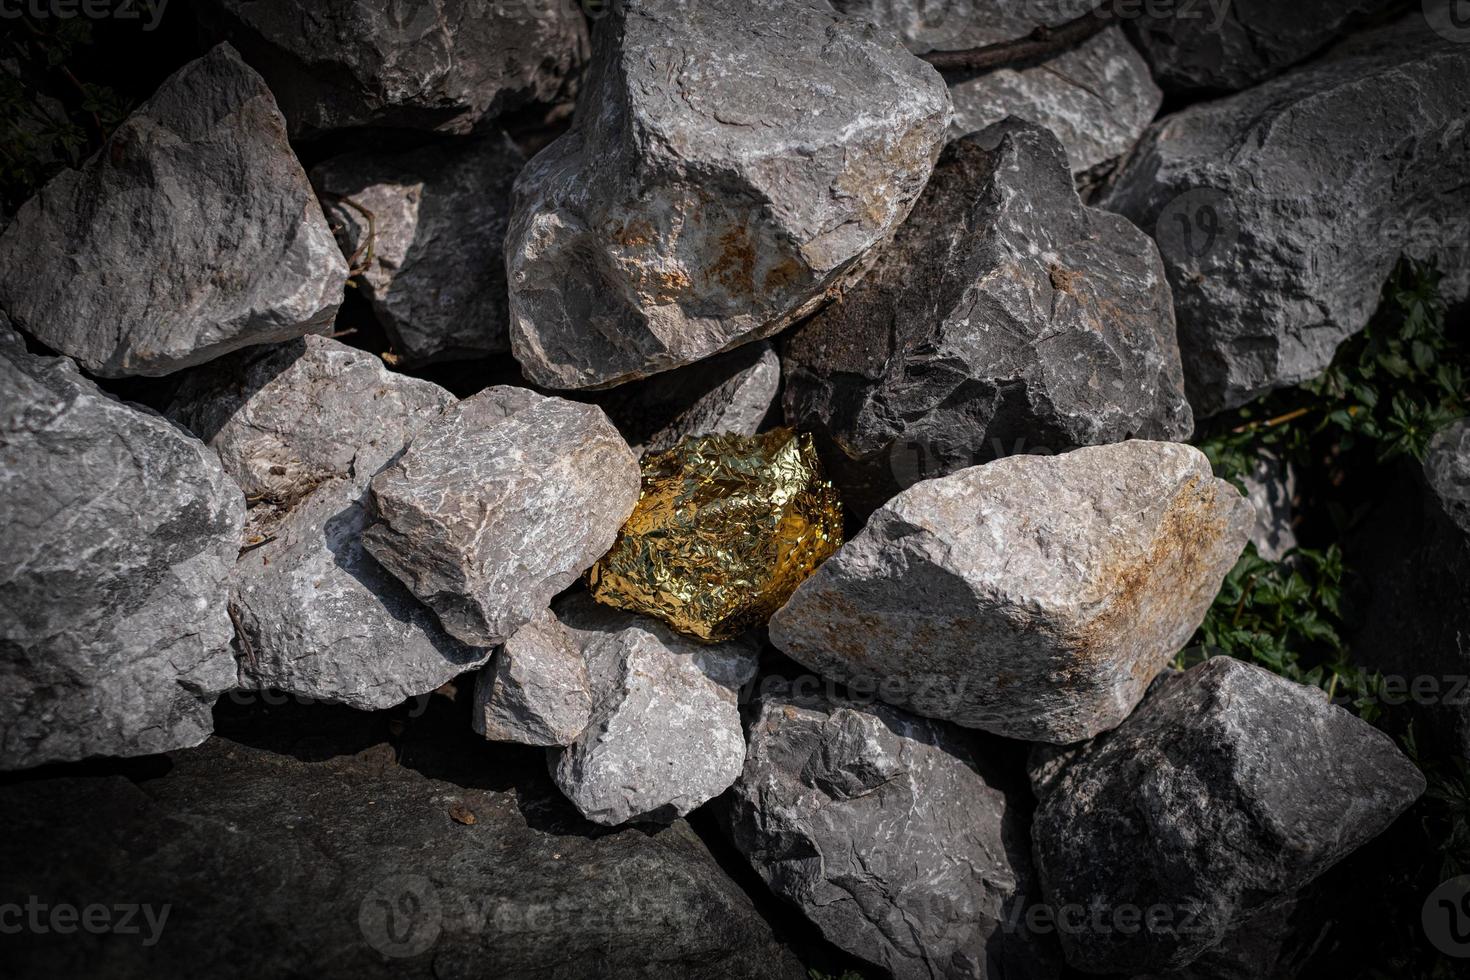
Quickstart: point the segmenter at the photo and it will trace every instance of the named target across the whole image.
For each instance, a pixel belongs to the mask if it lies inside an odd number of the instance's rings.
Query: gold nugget
[[[643,459],[641,498],[610,551],[587,573],[592,596],[603,604],[660,618],[679,631],[709,643],[726,640],[765,622],[841,543],[842,517],[839,496],[823,476],[811,437],[782,428],[755,436],[721,435],[687,438],[674,448]]]

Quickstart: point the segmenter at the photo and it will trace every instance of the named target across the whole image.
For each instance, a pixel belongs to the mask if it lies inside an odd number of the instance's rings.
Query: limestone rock
[[[1385,734],[1325,700],[1322,693],[1226,656],[1164,679],[1124,725],[1084,746],[1041,797],[1033,828],[1037,870],[1049,905],[1099,910],[1107,923],[1121,910],[1133,910],[1132,929],[1060,929],[1059,934],[1068,962],[1091,971],[1133,973],[1183,967],[1220,942],[1231,926],[1282,901],[1385,828],[1424,791],[1425,781]],[[1151,923],[1147,910],[1160,910]]]
[[[200,743],[212,729],[211,709],[218,694],[235,685],[226,608],[226,577],[238,551],[243,511],[241,494],[206,447],[154,413],[116,400],[82,377],[68,359],[32,356],[0,317],[0,483],[0,522],[7,540],[0,552],[0,769],[20,768],[99,755],[142,755]]]
[[[1048,457],[1012,457],[918,484],[896,497],[798,589],[770,623],[771,642],[801,664],[834,681],[875,686],[879,698],[921,714],[1019,739],[1057,743],[1077,742],[1118,725],[1196,629],[1243,546],[1253,518],[1250,506],[1233,486],[1214,478],[1202,452],[1179,444],[1135,441]]]
[[[1175,4],[1150,9],[1146,6],[1127,22],[1130,35],[1144,55],[1160,85],[1172,92],[1203,94],[1237,91],[1258,84],[1325,48],[1356,19],[1390,8],[1394,0],[1298,0],[1290,5],[1266,0],[1217,0],[1213,3]]]
[[[171,75],[154,95],[119,126],[102,150],[79,170],[64,171],[21,208],[0,239],[0,306],[19,328],[99,376],[160,375],[203,362],[247,345],[283,341],[330,326],[341,299],[347,269],[304,174],[288,143],[284,122],[266,85],[226,44]]]
[[[744,770],[731,795],[729,824],[734,841],[769,887],[811,919],[834,945],[881,967],[899,980],[1006,977],[1035,978],[1059,976],[1060,959],[1040,937],[1029,937],[1024,924],[1027,901],[1039,901],[1030,865],[1026,799],[977,753],[973,740],[954,728],[879,705],[864,706],[820,696],[799,696],[783,683],[764,694],[753,719]]]
[[[1014,115],[1049,129],[1063,142],[1072,172],[1080,173],[1111,161],[1128,152],[1153,119],[1162,102],[1162,93],[1150,75],[1149,67],[1119,27],[1110,27],[1078,46],[1035,66],[979,74],[953,73],[948,79],[955,112],[950,134],[957,137],[981,130]],[[896,32],[908,48],[916,54],[978,47],[1023,38],[1040,26],[1056,26],[1093,8],[1094,0],[1059,0],[1041,5],[992,0],[830,0],[840,12]]]
[[[1193,105],[1151,127],[1103,204],[1156,235],[1173,292],[1190,398],[1197,414],[1213,414],[1269,391],[1313,378],[1327,367],[1339,343],[1364,327],[1378,304],[1381,288],[1402,252],[1422,259],[1438,255],[1448,296],[1463,297],[1470,289],[1470,264],[1461,245],[1470,210],[1470,187],[1461,179],[1463,162],[1470,154],[1470,47],[1440,35],[1416,13],[1396,25],[1353,38],[1319,60],[1233,97]]]
[[[424,0],[420,2],[364,3],[353,0],[209,0],[199,8],[206,33],[228,36],[277,91],[294,136],[309,136],[327,130],[366,125],[467,133],[477,122],[535,102],[551,101],[563,95],[569,79],[587,57],[587,33],[580,7],[571,3],[486,3],[475,0]]]
[[[1298,546],[1294,526],[1295,514],[1294,501],[1297,491],[1297,476],[1295,468],[1291,464],[1268,452],[1263,452],[1258,458],[1252,471],[1242,481],[1256,515],[1256,522],[1249,538],[1259,554],[1268,561],[1276,562],[1282,560],[1288,552]]]
[[[610,547],[639,496],[640,478],[636,458],[600,409],[507,386],[494,386],[454,405],[413,440],[404,455],[372,479],[372,497],[379,519],[362,537],[369,552],[435,612],[449,634],[474,647],[500,644],[531,619]]]
[[[503,244],[509,214],[511,187],[525,160],[507,136],[499,132],[461,142],[387,154],[361,152],[335,157],[313,168],[311,176],[345,254],[367,264],[360,280],[365,295],[391,341],[395,364],[417,365],[436,360],[475,357],[508,350]]]
[[[1052,451],[1135,438],[1174,440],[1190,436],[1194,421],[1185,394],[1169,289],[1156,246],[1126,219],[1081,205],[1056,138],[1033,124],[1013,119],[949,144],[911,216],[863,282],[800,328],[782,350],[787,375],[784,402],[789,424],[824,429],[848,457],[892,474],[902,488],[921,475],[943,475],[990,458],[994,447]]]
[[[656,621],[600,606],[584,594],[569,596],[555,607],[558,620],[569,630],[586,662],[593,693],[593,707],[587,728],[566,748],[550,757],[556,784],[585,817],[599,824],[614,825],[630,822],[671,822],[725,791],[740,774],[746,750],[738,707],[739,689],[756,674],[758,647],[747,638],[709,646],[682,636]]]
[[[949,100],[938,73],[865,25],[837,18],[822,0],[748,0],[710,5],[671,0],[632,0],[614,5],[599,27],[584,98],[572,130],[532,159],[518,181],[507,245],[512,348],[530,381],[553,388],[605,387],[684,365],[783,329],[861,273],[869,254],[904,219],[930,174],[949,119]]]
[[[593,694],[585,660],[576,636],[549,611],[544,611],[514,633],[496,653],[493,664],[479,673],[475,688],[475,710],[472,716],[473,728],[488,739],[540,746],[568,746],[587,727],[593,706]]]

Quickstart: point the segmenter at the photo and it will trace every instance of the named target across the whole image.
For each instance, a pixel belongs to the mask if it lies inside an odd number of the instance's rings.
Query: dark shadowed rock
[[[779,331],[860,274],[866,257],[904,219],[929,176],[949,119],[949,101],[938,73],[868,26],[836,18],[823,0],[749,0],[696,5],[679,0],[631,0],[617,4],[599,26],[585,94],[572,130],[532,159],[518,180],[507,246],[512,348],[530,380],[554,388],[605,387],[677,367]]]
[[[277,976],[534,980],[549,977],[605,977],[614,980],[801,980],[806,973],[688,825],[608,832],[582,821],[549,784],[536,759],[491,757],[455,719],[468,742],[442,746],[408,732],[400,766],[394,746],[380,736],[351,739],[313,732],[282,754],[217,738],[196,750],[171,756],[167,774],[135,783],[121,776],[49,778],[0,788],[8,828],[0,843],[0,890],[48,903],[143,902],[162,928],[155,932],[143,912],[133,918],[137,935],[37,932],[7,937],[6,968],[17,976],[128,978],[249,978]],[[451,810],[475,820],[470,826],[450,818]]]
[[[1323,59],[1235,96],[1189,107],[1152,127],[1103,203],[1156,235],[1172,286],[1190,397],[1197,414],[1211,414],[1320,374],[1341,342],[1364,327],[1378,304],[1382,285],[1403,252],[1422,259],[1437,255],[1449,297],[1463,297],[1470,288],[1470,249],[1465,248],[1465,228],[1470,219],[1470,186],[1462,179],[1463,161],[1470,156],[1470,46],[1440,35],[1417,12],[1396,25],[1352,38]]]
[[[198,13],[207,34],[229,37],[269,82],[278,95],[294,136],[363,125],[468,132],[476,122],[534,102],[553,100],[565,94],[569,79],[585,60],[587,51],[586,23],[577,4],[568,1],[482,3],[477,0],[424,0],[362,3],[355,0],[207,0]]]
[[[118,127],[101,151],[79,170],[65,170],[21,208],[0,239],[0,305],[17,327],[100,376],[160,375],[203,362],[248,345],[286,340],[325,329],[334,320],[347,269],[304,174],[288,143],[284,122],[266,85],[226,44],[173,74],[154,95]]]
[[[1185,394],[1168,284],[1154,243],[1125,219],[1081,205],[1056,138],[1029,122],[1010,120],[950,144],[913,213],[864,281],[799,329],[784,348],[786,416],[791,425],[823,427],[848,457],[892,473],[902,487],[909,458],[917,451],[929,476],[942,475],[987,459],[993,446],[1056,450],[1134,438],[1185,439],[1193,430],[1192,416]]]
[[[748,638],[710,645],[679,635],[658,621],[599,606],[583,593],[559,601],[554,612],[586,662],[593,704],[586,728],[563,750],[550,756],[555,782],[586,818],[607,826],[630,822],[667,822],[683,816],[726,790],[740,774],[746,748],[738,706],[739,689],[756,674],[758,646]]]
[[[1256,520],[1250,539],[1259,554],[1268,561],[1279,561],[1298,544],[1295,531],[1295,499],[1297,492],[1297,475],[1295,467],[1271,453],[1263,451],[1257,458],[1252,471],[1241,480],[1255,512]]]
[[[955,110],[950,134],[959,137],[985,128],[1014,115],[1053,131],[1065,148],[1071,171],[1079,173],[1114,160],[1129,151],[1155,116],[1163,97],[1146,63],[1119,27],[1110,27],[1079,45],[1039,64],[978,74],[955,71],[947,78]],[[915,54],[973,48],[1024,38],[1039,27],[1060,25],[1096,6],[1094,0],[1049,0],[1028,3],[1000,0],[831,0],[833,7],[846,14],[895,32]]]
[[[1038,900],[1030,865],[1025,796],[1011,789],[996,767],[976,757],[974,741],[952,727],[878,705],[864,706],[817,696],[797,696],[783,682],[763,695],[752,723],[746,766],[730,797],[730,830],[735,843],[774,892],[802,911],[838,947],[884,968],[899,980],[1006,977],[1021,980],[1059,976],[1060,961],[1043,938],[1029,937],[1023,924],[1027,899]]]
[[[1133,928],[1058,930],[1069,964],[1090,971],[1132,973],[1182,968],[1255,913],[1276,907],[1343,857],[1383,830],[1424,791],[1425,781],[1385,734],[1328,702],[1319,689],[1299,685],[1251,665],[1222,656],[1164,679],[1123,726],[1079,748],[1065,768],[1042,786],[1033,832],[1037,870],[1052,908],[1096,909],[1107,923],[1123,912],[1132,917]]]
[[[235,684],[226,606],[226,577],[239,548],[243,509],[241,495],[207,447],[152,412],[117,401],[80,375],[69,359],[32,356],[0,316],[0,522],[6,541],[0,552],[0,768],[17,768],[96,755],[139,755],[197,744],[212,730],[211,709],[217,695]]]
[[[1252,518],[1250,506],[1233,486],[1214,478],[1202,452],[1180,444],[1133,441],[1048,457],[1013,457],[915,485],[877,511],[864,529],[807,579],[770,622],[770,642],[806,667],[841,683],[861,683],[885,701],[934,717],[1020,739],[1065,744],[1119,725],[1196,629],[1245,543]]]
[[[494,662],[477,675],[472,718],[473,729],[491,740],[543,746],[564,746],[575,740],[588,724],[593,706],[593,693],[584,656],[576,636],[547,609],[516,631],[495,654]]]
[[[607,551],[639,498],[640,476],[636,458],[601,409],[512,387],[496,385],[452,406],[413,439],[406,453],[371,480],[372,499],[380,519],[362,535],[367,550],[436,612],[449,634],[472,646],[489,646],[504,642]]]
[[[479,357],[508,350],[503,244],[510,206],[510,189],[525,160],[510,139],[498,132],[465,141],[388,154],[362,152],[336,157],[312,169],[311,177],[345,254],[367,267],[359,279],[376,316],[390,337],[394,362],[409,365],[454,358]]]
[[[1127,22],[1130,35],[1142,51],[1159,83],[1170,92],[1201,93],[1236,91],[1250,87],[1311,56],[1333,41],[1355,19],[1393,7],[1395,0],[1297,0],[1287,4],[1274,0],[1202,0],[1196,3],[1178,3],[1151,10],[1147,6]]]

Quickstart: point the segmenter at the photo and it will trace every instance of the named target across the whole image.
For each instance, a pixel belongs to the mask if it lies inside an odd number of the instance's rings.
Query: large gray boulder
[[[556,604],[555,614],[585,659],[593,702],[586,728],[564,749],[549,757],[555,782],[585,817],[599,824],[614,825],[630,822],[671,822],[719,795],[739,777],[747,751],[738,706],[740,688],[756,674],[758,645],[747,638],[709,645],[678,634],[659,622],[597,605],[587,594],[575,594]]]
[[[310,175],[344,252],[365,267],[359,280],[378,320],[389,336],[393,363],[410,366],[438,360],[475,357],[508,350],[503,244],[510,207],[511,187],[525,160],[507,136],[497,132],[460,142],[393,153],[356,152],[336,157],[314,167]]]
[[[881,699],[919,713],[1013,738],[1056,743],[1076,742],[1119,725],[1196,629],[1245,543],[1254,516],[1235,487],[1213,477],[1204,454],[1187,445],[1132,441],[1054,456],[1012,457],[918,484],[894,498],[804,583],[770,621],[770,642],[813,671],[844,684],[861,684]]]
[[[943,475],[987,459],[995,446],[1055,451],[1134,438],[1181,440],[1192,434],[1193,419],[1185,394],[1170,293],[1156,245],[1124,218],[1081,205],[1057,139],[1032,123],[1011,119],[949,144],[913,213],[864,281],[802,326],[782,348],[786,377],[784,404],[789,424],[824,429],[847,456],[892,474],[903,486],[909,458],[920,456],[927,476]]]
[[[121,775],[65,775],[0,787],[7,832],[0,839],[0,890],[49,904],[125,895],[144,909],[126,915],[135,935],[49,930],[7,936],[6,963],[9,976],[247,980],[264,976],[497,978],[504,980],[599,977],[611,980],[806,980],[805,970],[688,824],[610,832],[584,822],[557,793],[534,758],[488,756],[455,715],[458,739],[417,718],[399,746],[383,740],[382,720],[367,716],[346,732],[301,725],[284,739],[278,730],[293,719],[278,709],[254,729],[170,757],[166,773],[136,782]]]
[[[1470,154],[1470,48],[1434,31],[1417,12],[1398,24],[1354,38],[1318,61],[1230,98],[1193,105],[1152,127],[1103,203],[1155,234],[1173,291],[1191,401],[1199,414],[1211,414],[1243,403],[1265,392],[1313,378],[1328,366],[1340,342],[1363,328],[1377,306],[1381,288],[1401,254],[1439,258],[1448,295],[1462,298],[1470,289],[1470,268],[1462,232],[1470,216],[1470,185],[1461,179],[1463,162]]]
[[[750,0],[696,5],[679,0],[630,0],[616,4],[598,29],[584,97],[572,130],[532,159],[519,179],[507,245],[512,348],[530,381],[553,388],[605,387],[684,365],[783,329],[862,273],[865,258],[901,223],[928,179],[949,119],[949,101],[939,74],[896,44],[857,22],[841,20],[820,0]]]
[[[372,500],[379,519],[362,536],[368,551],[435,611],[447,632],[472,647],[502,644],[607,551],[640,496],[638,461],[601,409],[508,386],[494,386],[455,404],[415,437],[405,453],[371,481]]]
[[[1131,36],[1147,60],[1159,84],[1171,92],[1201,94],[1237,91],[1260,83],[1323,49],[1355,21],[1392,7],[1396,0],[1297,0],[1291,4],[1267,0],[1234,0],[1201,2],[1144,6],[1126,22]]]
[[[99,376],[160,375],[203,362],[248,345],[280,341],[323,330],[332,323],[342,297],[347,268],[287,137],[284,121],[262,79],[226,44],[177,71],[115,131],[102,150],[80,169],[63,171],[21,209],[0,237],[0,307],[20,329]]]
[[[169,414],[206,439],[250,498],[250,549],[242,554],[232,574],[229,609],[237,631],[240,687],[278,690],[364,709],[386,708],[437,688],[457,675],[487,662],[491,650],[466,647],[445,634],[433,613],[366,553],[359,537],[373,517],[366,500],[368,480],[403,448],[409,438],[454,402],[453,396],[435,384],[388,372],[377,357],[325,338],[307,337],[290,344],[241,352],[193,373],[180,388]]]
[[[357,0],[208,0],[198,6],[205,33],[230,38],[277,92],[294,136],[310,136],[328,130],[369,125],[466,133],[478,122],[534,102],[552,101],[565,95],[570,79],[587,58],[587,32],[580,8],[575,3],[487,3],[476,0],[415,0],[411,2],[361,2]]]
[[[1426,788],[1424,779],[1388,736],[1326,700],[1321,692],[1224,656],[1166,677],[1125,724],[1074,751],[1063,767],[1037,788],[1040,801],[1032,829],[1037,867],[1047,901],[1058,915],[1103,923],[1109,928],[1058,928],[1068,963],[1091,972],[1137,973],[1183,967],[1222,941],[1232,927],[1281,904],[1347,854],[1385,829]]]
[[[237,555],[244,509],[241,494],[206,447],[156,414],[115,400],[80,375],[69,359],[32,356],[0,316],[0,523],[7,541],[0,551],[0,768],[11,769],[101,755],[142,755],[200,743],[212,730],[211,710],[218,694],[234,686],[235,677],[226,604],[226,576]]]
[[[886,970],[898,980],[945,978],[1038,978],[1059,976],[1060,959],[1043,938],[1030,935],[1023,924],[1029,902],[1040,900],[1030,866],[1026,800],[960,730],[879,705],[862,705],[819,695],[800,695],[784,683],[771,684],[756,708],[744,770],[729,799],[731,837],[772,891],[802,911],[833,944]]]
[[[1154,118],[1164,98],[1145,61],[1117,25],[1041,63],[981,73],[953,72],[947,78],[955,111],[950,133],[958,137],[986,128],[1011,116],[1023,118],[1052,131],[1062,141],[1072,172],[1080,173],[1110,162],[1127,153]],[[848,16],[870,22],[895,33],[914,54],[969,49],[1024,38],[1041,26],[1055,27],[1097,6],[1094,0],[1054,0],[1042,4],[996,0],[831,0],[832,6]]]

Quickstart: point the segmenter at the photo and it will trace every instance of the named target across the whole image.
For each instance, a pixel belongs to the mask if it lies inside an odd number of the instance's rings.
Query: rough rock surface
[[[226,469],[250,499],[288,507],[320,484],[335,478],[365,482],[401,450],[411,434],[454,402],[453,395],[432,383],[389,372],[376,357],[328,338],[312,336],[274,347],[257,347],[231,356],[186,376],[168,410],[169,416],[205,440],[218,453]]]
[[[250,499],[250,550],[242,555],[231,577],[230,612],[237,629],[240,684],[246,688],[271,688],[366,709],[383,708],[433,690],[460,673],[486,662],[492,651],[466,647],[444,634],[434,615],[364,551],[359,536],[373,518],[365,502],[368,480],[404,447],[409,438],[454,402],[453,396],[436,385],[389,372],[376,357],[327,338],[309,337],[282,346],[241,351],[188,376],[178,392],[169,414],[207,440]]]
[[[834,944],[885,969],[898,980],[1056,976],[1061,963],[1044,938],[1029,939],[1025,928],[1007,929],[1007,922],[1024,922],[1027,900],[1040,900],[1031,872],[1026,799],[977,754],[974,740],[954,728],[879,705],[865,706],[817,695],[795,695],[787,684],[773,685],[762,697],[753,721],[744,771],[731,794],[729,824],[733,840],[773,891],[800,909]]]
[[[599,29],[584,98],[572,130],[532,159],[518,181],[507,245],[512,348],[531,381],[553,388],[604,387],[667,370],[777,332],[861,273],[867,255],[904,219],[931,172],[949,119],[949,101],[938,73],[865,25],[837,18],[822,0],[749,0],[711,5],[672,0],[637,0],[616,4]]]
[[[959,137],[985,128],[1012,116],[1027,119],[1055,133],[1065,147],[1072,172],[1080,173],[1114,160],[1129,151],[1153,119],[1162,102],[1162,93],[1150,75],[1149,67],[1119,27],[1110,27],[1077,47],[1035,66],[983,73],[953,73],[947,78],[955,110],[950,134]],[[1095,7],[1095,0],[1056,0],[1038,5],[998,0],[830,0],[838,11],[896,32],[908,48],[916,54],[978,47],[1023,38],[1040,26],[1056,26]]]
[[[593,693],[585,659],[576,636],[547,609],[515,632],[496,653],[493,663],[477,675],[472,727],[490,740],[542,746],[568,746],[588,726],[593,706]]]
[[[670,822],[719,795],[740,775],[746,748],[738,707],[739,689],[756,674],[758,646],[747,638],[711,645],[680,636],[659,622],[600,606],[581,593],[559,602],[555,612],[581,649],[594,693],[589,724],[567,748],[550,757],[555,782],[583,815],[599,824],[614,825],[629,822]]]
[[[268,732],[237,735],[266,748],[215,738],[196,750],[174,754],[164,775],[135,782],[122,776],[63,776],[0,787],[8,827],[0,843],[0,890],[49,902],[138,901],[167,916],[156,936],[143,912],[131,918],[135,936],[29,930],[6,939],[7,972],[15,976],[58,977],[252,978],[265,976],[498,978],[508,980],[595,976],[621,980],[688,977],[692,980],[805,980],[805,971],[688,825],[607,832],[586,823],[555,792],[534,754],[491,758],[454,713],[454,735],[421,735],[428,718],[413,719],[405,738],[383,741],[381,719],[354,714],[349,733],[304,727],[282,740],[282,710],[272,710]],[[471,826],[450,819],[456,805],[476,818]]]
[[[1257,460],[1253,470],[1242,481],[1256,515],[1256,521],[1249,538],[1260,556],[1269,561],[1279,561],[1298,544],[1294,528],[1297,475],[1294,467],[1270,453],[1263,453]]]
[[[206,32],[227,35],[265,76],[278,95],[294,136],[365,125],[467,133],[476,122],[531,103],[559,98],[587,57],[587,32],[580,8],[574,3],[485,3],[478,0],[424,0],[420,2],[364,3],[353,0],[208,0],[199,10]]]
[[[949,144],[913,213],[865,280],[801,327],[782,349],[786,368],[785,411],[791,425],[823,428],[849,457],[895,472],[917,452],[928,476],[942,475],[987,459],[994,446],[1056,451],[1132,438],[1175,440],[1189,437],[1194,423],[1185,394],[1169,289],[1155,244],[1124,218],[1081,205],[1056,137],[1032,124],[1013,119]]]
[[[639,498],[640,476],[636,458],[600,409],[507,386],[494,386],[454,405],[415,438],[403,456],[371,480],[372,496],[380,520],[365,531],[362,540],[371,554],[435,611],[448,633],[474,647],[500,644],[531,619],[608,549]]]
[[[211,710],[217,695],[235,684],[230,625],[225,606],[226,578],[239,546],[244,501],[207,448],[152,412],[117,401],[80,375],[69,359],[32,356],[0,316],[0,523],[7,539],[0,553],[0,768],[17,768],[96,755],[137,755],[197,744],[212,730]]]
[[[1353,38],[1321,60],[1230,98],[1195,104],[1152,127],[1103,203],[1156,235],[1173,291],[1190,399],[1199,415],[1242,404],[1265,391],[1311,379],[1327,367],[1340,342],[1363,328],[1378,305],[1380,289],[1402,252],[1421,258],[1438,255],[1450,297],[1464,297],[1470,284],[1470,252],[1463,248],[1463,229],[1470,216],[1470,185],[1461,179],[1464,160],[1470,155],[1470,46],[1441,37],[1416,13],[1397,25]]]
[[[341,300],[347,268],[303,172],[288,143],[284,122],[265,83],[225,44],[179,70],[115,131],[105,147],[79,170],[65,170],[22,207],[0,238],[0,305],[16,326],[100,376],[160,375],[203,362],[247,345],[282,341],[330,326]]]
[[[1470,591],[1465,584],[1470,580],[1470,420],[1462,420],[1440,433],[1432,443],[1424,461],[1422,482],[1390,496],[1363,526],[1365,541],[1355,542],[1350,558],[1354,567],[1362,568],[1371,591],[1364,626],[1353,642],[1354,660],[1384,673],[1387,698],[1422,717],[1448,751],[1470,758]]]
[[[770,621],[771,643],[809,668],[838,682],[876,685],[878,698],[919,713],[1025,740],[1070,744],[1118,725],[1196,629],[1245,543],[1254,515],[1235,487],[1213,477],[1205,455],[1187,445],[1134,441],[1047,457],[1013,457],[915,485],[878,510],[865,529],[818,569]]]
[[[366,266],[361,276],[363,291],[390,340],[395,363],[411,366],[437,360],[479,356],[508,350],[503,245],[509,215],[511,187],[525,160],[507,136],[498,132],[461,142],[387,154],[364,152],[341,155],[314,167],[310,175],[344,252]]]
[[[641,452],[658,452],[673,448],[686,438],[705,435],[728,434],[748,436],[757,434],[775,406],[781,382],[780,359],[771,345],[764,341],[745,346],[711,362],[704,362],[649,382],[663,397],[663,404],[680,403],[692,390],[697,375],[701,391],[671,419],[640,444]],[[672,376],[689,372],[689,385]],[[663,385],[662,378],[668,378],[672,383]]]
[[[1236,91],[1255,85],[1314,54],[1334,40],[1354,18],[1389,8],[1394,0],[1298,0],[1289,4],[1265,0],[1204,1],[1191,5],[1175,4],[1150,10],[1146,7],[1128,21],[1130,35],[1142,52],[1159,83],[1169,91],[1197,94]]]
[[[1157,921],[1130,929],[1061,929],[1059,934],[1068,962],[1092,971],[1128,973],[1182,967],[1219,942],[1232,925],[1283,900],[1386,827],[1423,792],[1425,781],[1385,734],[1325,700],[1321,692],[1224,656],[1165,678],[1125,724],[1082,747],[1042,792],[1033,828],[1037,870],[1051,906],[1100,907],[1106,917],[1121,910],[1163,909]]]

